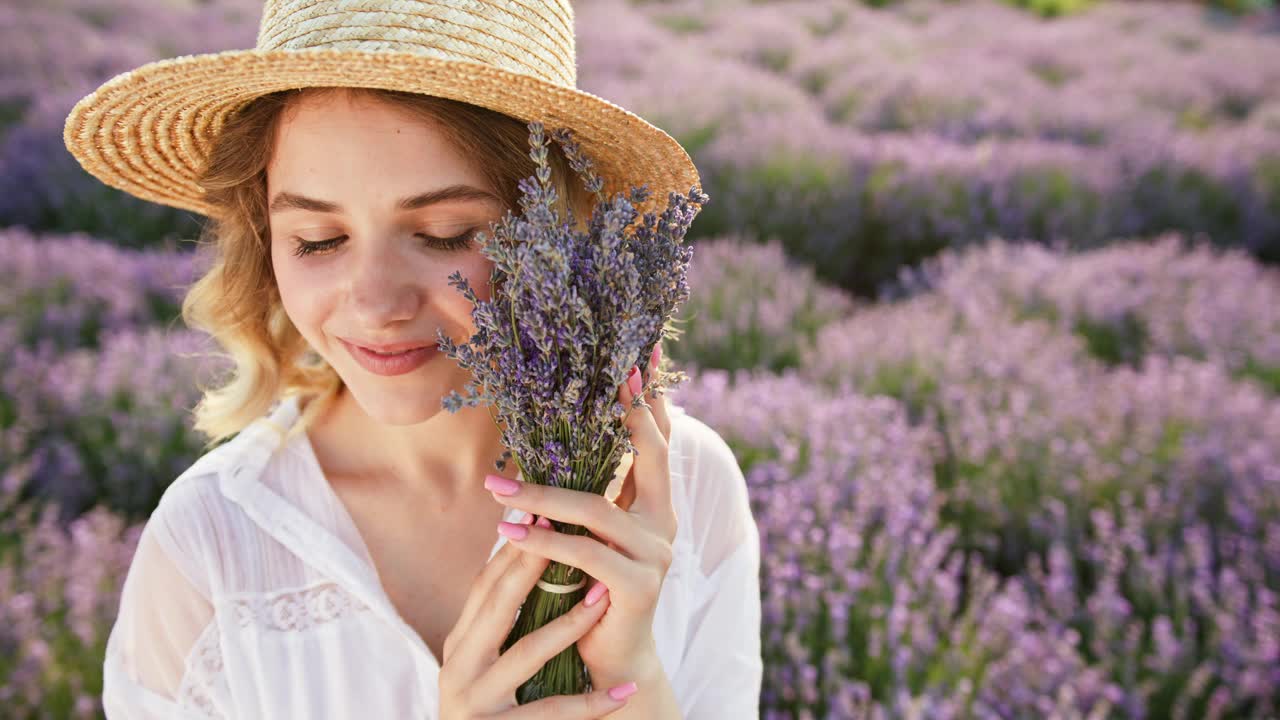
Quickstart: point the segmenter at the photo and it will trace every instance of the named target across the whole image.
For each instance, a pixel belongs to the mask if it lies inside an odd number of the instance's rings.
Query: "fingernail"
[[[633,395],[639,395],[642,387],[642,381],[640,377],[638,367],[633,366],[628,376],[629,387]]]
[[[659,341],[655,346],[651,354],[651,358],[650,363],[652,367],[656,368],[661,360],[661,345]]]
[[[604,596],[608,589],[603,583],[597,580],[590,589],[584,600],[584,605],[588,607],[592,606]]]
[[[487,475],[485,479],[484,485],[486,489],[504,496],[508,496],[516,494],[522,484],[510,479],[495,475]]]
[[[534,514],[530,513],[526,513],[520,521],[520,525],[529,525],[533,523]]]
[[[636,683],[633,681],[628,683],[611,688],[608,692],[609,696],[615,700],[622,700],[637,692],[638,688]]]
[[[548,529],[552,529],[552,525],[550,521],[544,516],[537,520],[536,524],[540,527]]]
[[[502,535],[513,540],[523,540],[529,535],[529,528],[523,525],[501,521],[498,526],[498,532]]]

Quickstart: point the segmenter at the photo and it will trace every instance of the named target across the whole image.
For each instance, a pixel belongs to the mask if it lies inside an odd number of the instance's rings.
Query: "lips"
[[[361,348],[367,350],[370,352],[382,355],[392,356],[402,354],[413,350],[420,349],[420,347],[408,348],[403,350],[391,351],[385,351],[377,350],[366,347]]]
[[[438,349],[432,346],[425,346],[391,355],[380,355],[342,340],[343,344],[361,367],[375,374],[385,376],[392,376],[401,375],[415,370],[420,367],[437,353]]]
[[[347,343],[371,351],[385,354],[402,352],[408,350],[423,348],[433,344],[432,341],[406,341],[394,343],[382,344],[366,342],[344,338],[339,338]]]

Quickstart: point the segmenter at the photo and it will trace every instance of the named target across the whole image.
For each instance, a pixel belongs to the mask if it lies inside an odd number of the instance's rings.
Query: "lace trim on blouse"
[[[178,700],[181,706],[198,711],[202,716],[210,718],[222,718],[223,716],[213,701],[213,686],[221,674],[223,666],[217,622],[210,622],[203,631],[192,651],[187,672],[183,676],[178,693]]]
[[[264,594],[233,597],[229,604],[231,616],[241,628],[252,626],[262,630],[277,632],[301,631],[336,620],[350,613],[368,611],[369,607],[335,582],[324,581],[319,585]],[[192,650],[178,693],[180,705],[198,711],[204,718],[223,718],[222,714],[214,700],[214,686],[222,680],[223,660],[217,622],[210,622],[201,634]]]
[[[288,590],[267,594],[236,597],[231,600],[231,614],[241,628],[252,626],[271,631],[282,632],[298,631],[336,620],[350,613],[371,610],[367,605],[333,581],[325,581],[319,585],[298,590]]]

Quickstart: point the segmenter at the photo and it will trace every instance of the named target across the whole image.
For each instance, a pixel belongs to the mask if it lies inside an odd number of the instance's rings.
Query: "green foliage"
[[[676,139],[692,157],[704,147],[716,138],[719,132],[719,123],[711,123],[704,126],[676,134]]]
[[[838,124],[851,124],[862,102],[860,96],[854,91],[849,91],[833,101],[826,106],[826,115],[831,122]]]
[[[1058,17],[1073,14],[1087,9],[1095,4],[1098,0],[1004,0],[1010,4],[1026,9],[1046,18]]]
[[[1079,71],[1073,69],[1061,64],[1045,59],[1031,64],[1028,69],[1033,75],[1050,87],[1059,88],[1079,75]]]
[[[704,19],[688,14],[668,14],[655,17],[655,23],[679,35],[696,34],[704,32],[708,29],[708,25]]]
[[[1083,241],[1090,236],[1089,227],[1062,227],[1054,223],[1056,219],[1063,218],[1074,221],[1073,225],[1081,225],[1102,211],[1106,201],[1082,178],[1078,177],[1065,168],[1051,165],[1026,169],[1016,175],[1011,189],[1017,205],[1026,209],[1028,227],[1025,231],[1035,238],[1048,238],[1065,234]]]
[[[789,262],[780,244],[722,239],[702,242],[694,248],[692,280],[698,288],[680,310],[677,320],[682,327],[681,335],[666,344],[670,357],[700,366],[732,370],[760,367],[777,373],[800,365],[803,351],[811,346],[822,327],[851,313],[853,304],[845,293],[822,286],[809,267]]]
[[[899,400],[905,405],[912,420],[918,420],[923,416],[925,411],[935,400],[940,387],[935,375],[917,361],[911,360],[900,364],[884,365],[877,367],[871,378],[859,384],[858,391],[870,395],[886,395]]]
[[[1201,132],[1210,129],[1214,124],[1214,116],[1209,112],[1202,108],[1192,106],[1186,108],[1177,114],[1177,118],[1176,125],[1179,129],[1194,132]]]
[[[1251,356],[1246,361],[1243,367],[1233,375],[1238,379],[1256,381],[1273,394],[1280,395],[1280,366],[1269,366],[1260,363]]]
[[[766,69],[778,73],[783,73],[790,65],[792,59],[793,53],[790,48],[766,48],[761,50],[755,60],[757,64]]]
[[[1208,0],[1207,4],[1218,9],[1240,15],[1244,15],[1266,11],[1276,7],[1276,0]]]
[[[198,237],[204,220],[194,213],[140,199],[94,180],[81,182],[77,177],[75,182],[68,182],[77,199],[74,203],[40,208],[27,222],[14,223],[5,217],[0,217],[0,224],[22,224],[37,232],[54,233],[81,232],[90,235],[114,239],[118,246],[137,249],[159,247],[177,240],[187,240]]]
[[[801,74],[798,81],[803,88],[812,95],[816,96],[820,96],[834,75],[834,70],[829,67],[817,66]]]
[[[9,128],[20,122],[27,112],[27,108],[30,103],[29,98],[15,98],[0,99],[0,142],[3,142]]]
[[[692,227],[690,238],[733,234],[742,228],[750,228],[750,235],[760,238],[777,237],[798,260],[812,262],[816,253],[824,254],[828,271],[844,259],[843,254],[858,255],[857,248],[830,238],[822,238],[830,243],[819,251],[806,252],[805,243],[813,237],[810,229],[804,226],[800,214],[811,218],[837,206],[836,193],[845,189],[847,172],[836,159],[824,158],[778,146],[761,159],[745,166],[727,165],[716,174],[708,173],[704,180],[709,193],[716,197],[732,199],[733,206],[724,200],[707,203]],[[824,268],[818,267],[819,274],[830,280],[823,272]]]
[[[1105,323],[1096,322],[1082,315],[1075,322],[1073,330],[1085,340],[1086,346],[1091,355],[1113,366],[1123,364],[1137,367],[1146,353],[1147,347],[1147,331],[1141,319],[1132,313],[1127,313],[1117,321]]]
[[[847,11],[842,11],[833,12],[825,21],[819,21],[807,20],[806,25],[815,37],[819,38],[828,36],[840,30],[844,25],[848,17]]]
[[[1274,211],[1280,213],[1280,156],[1273,155],[1260,158],[1255,170],[1255,181],[1260,188],[1262,197],[1267,206]]]
[[[1149,218],[1148,224],[1155,231],[1178,228],[1191,232],[1210,232],[1215,239],[1227,242],[1239,236],[1244,222],[1246,210],[1241,205],[1241,198],[1232,188],[1198,168],[1170,163],[1145,172],[1134,185],[1133,200],[1139,211]]]
[[[826,192],[843,179],[837,166],[812,155],[778,148],[762,162],[751,166],[746,171],[746,176],[751,183],[761,187],[784,189],[805,194]]]

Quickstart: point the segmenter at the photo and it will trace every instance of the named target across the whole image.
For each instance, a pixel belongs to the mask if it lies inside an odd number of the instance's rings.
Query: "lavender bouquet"
[[[645,213],[642,225],[630,227],[649,191],[644,185],[606,201],[591,159],[582,154],[568,129],[556,129],[551,134],[596,201],[586,233],[579,231],[572,210],[563,224],[553,206],[556,200],[541,122],[528,124],[536,176],[520,180],[522,215],[507,213],[491,235],[477,234],[484,255],[494,261],[491,300],[481,301],[458,271],[449,279],[475,306],[471,314],[478,331],[461,347],[439,332],[439,349],[474,374],[465,396],[451,392],[442,402],[448,412],[484,404],[494,407],[506,450],[494,465],[501,471],[514,458],[525,481],[604,495],[626,452],[637,453],[624,422],[630,410],[617,400],[617,390],[633,364],[642,368],[678,306],[689,298],[687,275],[692,249],[682,243],[689,226],[708,197],[694,186],[686,197],[672,192],[662,214]],[[516,691],[522,705],[544,697],[589,692],[592,683],[575,645],[558,654]],[[568,611],[585,595],[585,587],[569,592],[550,592],[536,585],[524,602],[502,650]],[[546,583],[571,586],[585,580],[583,570],[553,560],[540,578]],[[685,373],[656,370],[631,406],[645,405],[643,397],[688,379]],[[552,522],[558,532],[591,536],[586,527]]]

